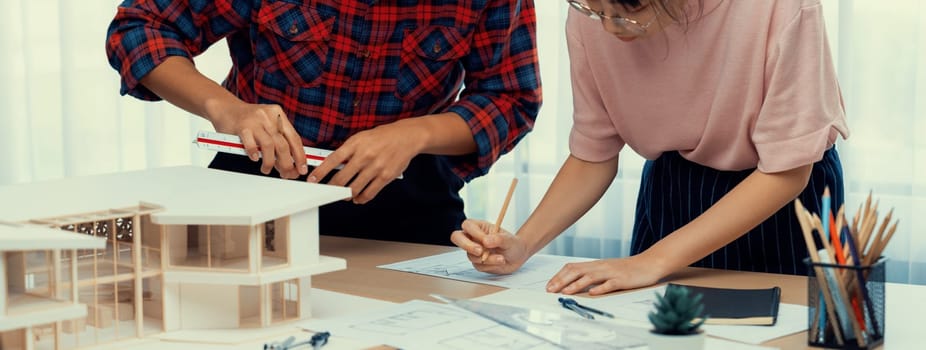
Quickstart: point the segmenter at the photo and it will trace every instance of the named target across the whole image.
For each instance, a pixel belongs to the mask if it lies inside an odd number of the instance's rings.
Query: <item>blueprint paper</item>
[[[417,300],[407,302],[377,309],[369,312],[322,320],[312,320],[297,324],[304,329],[329,331],[333,335],[350,339],[360,339],[393,346],[408,350],[419,349],[506,349],[537,350],[560,349],[554,344],[504,326],[453,306]]]
[[[752,344],[756,344],[807,330],[807,306],[782,303],[779,307],[778,320],[774,326],[718,325],[701,325],[709,336],[718,337]],[[665,287],[662,286],[619,294],[613,294],[595,298],[576,296],[571,296],[581,304],[612,313],[618,319],[613,321],[605,318],[595,318],[610,322],[617,322],[621,324],[635,324],[649,327],[648,314],[652,310],[655,299],[655,293],[664,293]],[[481,301],[550,310],[561,308],[557,300],[560,295],[549,293],[539,293],[532,291],[510,289],[474,299]]]
[[[545,291],[547,282],[567,263],[592,261],[596,259],[539,254],[533,256],[515,273],[508,275],[496,275],[475,270],[464,251],[455,251],[446,253],[384,265],[378,266],[380,268],[388,269],[432,276],[463,281],[517,289],[526,289],[538,291]]]

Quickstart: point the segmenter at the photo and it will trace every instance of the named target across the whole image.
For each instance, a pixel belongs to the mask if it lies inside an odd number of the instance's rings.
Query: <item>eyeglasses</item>
[[[634,35],[640,35],[645,34],[650,25],[654,22],[659,13],[646,23],[641,25],[639,21],[619,16],[612,16],[604,14],[603,12],[594,10],[587,5],[576,0],[566,0],[569,5],[583,14],[588,16],[593,19],[599,20],[603,20],[605,19],[611,21],[613,24]],[[654,12],[657,10],[653,7]]]

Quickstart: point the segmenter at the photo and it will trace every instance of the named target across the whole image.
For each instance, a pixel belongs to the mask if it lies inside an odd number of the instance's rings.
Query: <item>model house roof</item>
[[[54,250],[63,249],[99,249],[104,248],[106,242],[104,238],[97,237],[38,226],[16,224],[0,222],[0,251]]]
[[[151,215],[152,221],[159,224],[238,225],[254,225],[350,197],[350,188],[255,176],[192,166],[180,166],[111,174],[77,177],[18,185],[0,186],[3,208],[0,212],[0,221],[18,222],[35,219],[107,210],[114,208],[137,206],[141,203],[152,203],[165,209]]]

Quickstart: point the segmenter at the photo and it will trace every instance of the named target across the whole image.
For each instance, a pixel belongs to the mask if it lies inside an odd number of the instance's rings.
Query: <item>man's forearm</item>
[[[462,155],[476,152],[477,148],[470,127],[462,117],[452,111],[418,118],[410,118],[397,121],[395,125],[403,125],[413,129],[409,131],[410,135],[421,135],[420,153],[440,155]]]
[[[222,106],[231,103],[240,103],[239,99],[221,86],[199,72],[190,60],[184,57],[174,56],[166,59],[139,82],[165,100],[189,112],[207,119],[215,124],[217,118],[222,115],[217,110]]]

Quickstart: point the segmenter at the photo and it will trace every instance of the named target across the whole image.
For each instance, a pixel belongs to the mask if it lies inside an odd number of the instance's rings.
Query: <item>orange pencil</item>
[[[846,262],[845,256],[843,250],[843,246],[841,240],[840,228],[837,226],[833,216],[831,213],[826,213],[829,217],[830,227],[831,231],[830,233],[831,243],[834,249],[836,257],[836,261],[839,264],[845,264]]]

